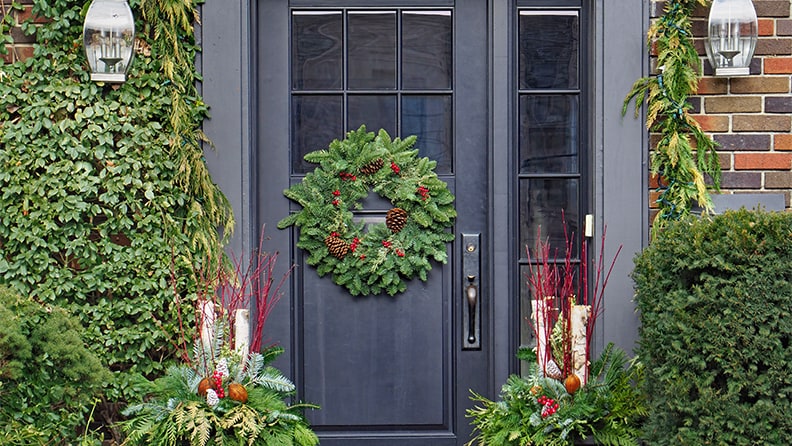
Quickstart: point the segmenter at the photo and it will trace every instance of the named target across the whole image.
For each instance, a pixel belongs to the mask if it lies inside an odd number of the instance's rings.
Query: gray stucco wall
[[[251,34],[249,21],[250,7],[247,0],[208,0],[202,7],[201,24],[196,27],[196,34],[203,51],[198,60],[198,65],[203,77],[201,88],[205,101],[210,107],[211,118],[205,121],[204,130],[215,146],[205,149],[207,163],[214,180],[229,199],[233,207],[236,219],[235,232],[229,248],[235,253],[242,254],[257,246],[255,222],[251,219],[253,202],[251,198],[252,184],[251,166],[252,116],[250,104],[251,90],[249,65]]]
[[[648,25],[648,0],[623,1],[601,0],[597,2],[596,34],[597,40],[595,51],[596,69],[595,73],[596,107],[594,130],[595,134],[597,179],[595,189],[597,245],[605,225],[607,229],[605,260],[609,263],[621,243],[623,247],[607,287],[605,313],[599,324],[603,342],[613,341],[629,352],[637,336],[638,319],[633,302],[633,283],[628,274],[633,270],[633,257],[647,244],[649,227],[648,200],[648,137],[643,120],[633,118],[632,111],[622,118],[621,111],[623,100],[635,81],[646,74],[648,59],[646,55],[645,38]]]

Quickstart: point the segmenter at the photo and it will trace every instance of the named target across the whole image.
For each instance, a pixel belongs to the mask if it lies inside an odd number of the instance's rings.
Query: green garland
[[[351,131],[343,141],[334,140],[328,148],[307,154],[304,159],[320,165],[312,172],[307,174],[303,181],[284,191],[284,195],[301,205],[302,209],[280,221],[277,226],[282,229],[295,224],[301,228],[297,246],[309,252],[307,263],[316,267],[320,277],[332,272],[334,282],[347,288],[352,295],[395,294],[407,290],[405,281],[417,276],[424,282],[431,267],[430,258],[443,263],[447,261],[446,244],[455,238],[448,230],[456,216],[453,195],[433,171],[437,162],[415,157],[419,151],[412,149],[416,136],[394,140],[382,129],[376,137],[363,126],[356,131]],[[362,203],[371,190],[389,201],[394,207],[384,223],[358,221],[352,210],[362,210]],[[401,214],[401,218],[390,215]]]
[[[635,99],[635,115],[638,116],[640,106],[646,99],[648,107],[646,122],[647,128],[652,132],[660,134],[660,140],[651,155],[651,172],[657,175],[660,181],[658,202],[660,212],[654,223],[655,228],[663,227],[668,220],[677,220],[690,213],[693,204],[698,203],[707,213],[713,209],[706,180],[707,175],[712,179],[712,190],[720,190],[720,169],[715,142],[703,132],[699,124],[689,113],[691,108],[688,97],[696,92],[698,83],[697,69],[700,65],[700,60],[693,43],[692,26],[690,17],[697,4],[706,5],[709,0],[674,0],[666,2],[664,15],[653,23],[648,32],[648,46],[656,45],[659,75],[642,78],[636,81],[624,102],[622,112],[626,113],[629,103]]]

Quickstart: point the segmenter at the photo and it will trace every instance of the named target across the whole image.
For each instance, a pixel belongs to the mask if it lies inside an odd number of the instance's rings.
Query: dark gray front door
[[[479,0],[397,1],[348,1],[268,0],[258,2],[258,115],[257,184],[259,220],[266,225],[267,247],[282,252],[281,269],[289,259],[298,266],[285,289],[286,295],[267,326],[268,335],[287,349],[284,365],[298,384],[299,398],[322,406],[308,415],[323,445],[460,445],[469,440],[471,428],[464,409],[471,406],[469,388],[488,394],[491,369],[491,339],[487,336],[491,302],[487,287],[487,247],[489,149],[488,144],[488,106],[487,3]],[[420,154],[437,161],[436,171],[457,197],[456,241],[448,245],[449,263],[434,265],[427,282],[412,280],[405,293],[395,296],[354,297],[304,263],[305,254],[296,248],[297,229],[277,230],[274,225],[296,207],[281,195],[283,190],[301,179],[314,166],[303,161],[304,154],[320,148],[363,124],[373,131],[383,127],[393,136],[417,135]],[[474,316],[475,343],[467,342],[469,323],[463,292],[468,283],[462,273],[463,239],[474,244],[475,278],[482,304]],[[365,212],[384,215],[387,208],[370,205]]]
[[[278,342],[287,349],[281,363],[298,385],[299,397],[322,407],[308,416],[324,445],[464,445],[472,430],[464,409],[470,407],[470,389],[493,398],[506,373],[519,370],[513,353],[520,343],[530,343],[530,295],[523,278],[531,259],[526,258],[525,244],[532,246],[539,226],[555,247],[563,248],[562,208],[572,231],[579,235],[589,205],[589,152],[586,57],[581,44],[587,11],[581,0],[258,0],[253,22],[257,33],[254,56],[256,144],[253,189],[257,221],[266,225],[267,249],[281,251],[280,271],[295,263],[297,268],[284,288],[284,298],[268,321],[266,342]],[[393,136],[417,135],[420,153],[437,161],[437,173],[456,195],[455,241],[448,245],[449,263],[434,265],[427,282],[411,281],[405,293],[395,296],[353,297],[304,263],[305,254],[296,248],[297,229],[276,230],[276,223],[298,207],[281,194],[314,167],[302,157],[363,124],[370,130],[385,129]],[[472,274],[480,298],[472,325],[476,340],[469,342],[470,313],[463,293]],[[366,203],[366,217],[382,218],[389,206]],[[580,244],[576,243],[572,261],[578,261]]]

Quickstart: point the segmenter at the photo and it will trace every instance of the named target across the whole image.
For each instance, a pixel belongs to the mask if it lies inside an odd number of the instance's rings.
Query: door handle
[[[461,307],[462,319],[461,327],[462,337],[461,341],[463,350],[477,350],[481,348],[482,305],[480,251],[480,234],[468,234],[462,233],[462,276],[461,293],[463,298]]]
[[[478,290],[474,282],[476,277],[472,275],[468,275],[467,278],[469,282],[465,290],[468,307],[468,335],[467,342],[470,344],[476,344],[476,331],[475,327],[476,315],[476,309],[478,298]]]

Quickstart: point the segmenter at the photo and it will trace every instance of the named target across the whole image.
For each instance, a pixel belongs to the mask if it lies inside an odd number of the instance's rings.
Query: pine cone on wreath
[[[365,165],[360,168],[360,173],[366,175],[372,175],[381,169],[384,165],[384,161],[381,157],[371,161]]]
[[[340,259],[341,259],[347,254],[349,249],[347,244],[344,240],[339,237],[332,235],[328,235],[324,240],[324,242],[327,247],[330,254]]]
[[[405,227],[408,215],[406,211],[400,208],[393,208],[387,212],[386,217],[386,226],[394,233],[398,233]]]

